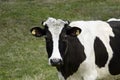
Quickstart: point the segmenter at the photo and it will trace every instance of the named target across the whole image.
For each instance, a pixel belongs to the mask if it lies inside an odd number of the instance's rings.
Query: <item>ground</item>
[[[41,26],[41,22],[47,18],[50,17],[60,18],[66,20],[71,20],[69,21],[76,20],[106,20],[112,17],[119,18],[120,18],[120,0],[0,0],[0,80],[58,80],[57,73],[56,69],[55,68],[48,65],[47,53],[46,52],[44,38],[37,38],[33,37],[29,31],[33,26]],[[120,76],[117,76],[117,78],[112,79],[108,76],[108,80],[119,80]]]

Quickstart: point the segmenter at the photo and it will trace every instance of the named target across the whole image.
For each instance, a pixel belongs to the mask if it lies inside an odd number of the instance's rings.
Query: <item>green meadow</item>
[[[61,19],[73,21],[71,20],[105,20],[105,21],[112,17],[116,18],[120,18],[120,0],[0,0],[0,80],[58,80],[57,74],[57,70],[55,68],[48,65],[48,60],[46,51],[45,46],[45,42],[44,38],[35,38],[35,37],[31,35],[30,30],[33,26],[38,26],[42,27],[41,22],[45,20],[49,17],[59,18]],[[113,79],[112,79],[108,77],[108,80],[120,80],[120,76],[118,76]]]

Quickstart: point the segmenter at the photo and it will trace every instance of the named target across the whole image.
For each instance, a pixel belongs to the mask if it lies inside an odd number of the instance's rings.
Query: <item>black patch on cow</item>
[[[57,66],[58,71],[60,71],[66,80],[70,75],[71,75],[77,71],[80,65],[86,58],[86,56],[84,52],[84,48],[82,44],[80,42],[77,37],[73,37],[68,35],[65,35],[65,31],[64,28],[60,36],[60,41],[59,39],[60,43],[59,47],[61,55],[63,58],[63,60],[64,64],[58,67]]]
[[[48,29],[47,25],[45,25],[46,34],[45,38],[46,42],[46,49],[48,54],[48,58],[50,58],[52,54],[53,50],[53,44],[52,35],[50,31]]]
[[[108,53],[105,46],[101,40],[97,37],[96,38],[94,43],[95,57],[95,63],[99,68],[104,67],[108,59]]]
[[[111,27],[112,28],[115,35],[115,37],[110,37],[110,44],[112,48],[113,52],[113,56],[111,60],[110,61],[109,66],[109,70],[112,75],[116,75],[120,74],[120,21],[111,21],[109,22],[108,22]]]

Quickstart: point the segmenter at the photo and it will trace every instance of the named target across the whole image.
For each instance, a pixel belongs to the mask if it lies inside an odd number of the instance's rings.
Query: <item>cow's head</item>
[[[47,20],[42,23],[42,26],[43,24],[44,28],[37,27],[33,27],[31,30],[31,32],[34,36],[38,37],[45,36],[46,44],[46,48],[48,55],[49,60],[49,64],[53,66],[59,66],[64,64],[64,60],[63,60],[65,56],[68,49],[68,42],[71,43],[67,40],[71,38],[69,37],[73,37],[73,38],[80,34],[81,31],[82,30],[77,27],[71,27],[70,28],[69,23],[68,21],[64,21],[60,19],[57,19],[57,20],[53,18],[48,18]]]

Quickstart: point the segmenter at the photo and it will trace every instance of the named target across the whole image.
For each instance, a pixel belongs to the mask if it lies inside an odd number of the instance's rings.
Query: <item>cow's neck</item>
[[[60,71],[66,80],[70,75],[71,75],[77,71],[80,65],[80,63],[82,63],[85,59],[86,57],[84,52],[84,48],[77,38],[73,37],[69,37],[68,44],[68,48],[65,56],[63,60],[64,60],[64,65],[59,67],[57,67],[58,71]]]

